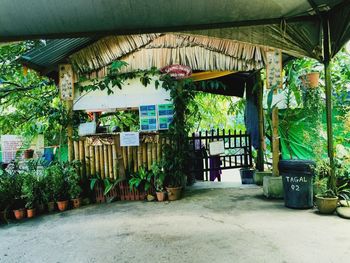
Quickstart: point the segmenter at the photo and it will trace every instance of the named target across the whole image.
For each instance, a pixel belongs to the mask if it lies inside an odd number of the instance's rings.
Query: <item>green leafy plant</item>
[[[131,177],[128,182],[130,187],[130,191],[132,189],[137,189],[141,191],[146,190],[144,191],[148,191],[151,186],[152,174],[151,172],[147,171],[144,167],[140,167],[138,171],[135,174],[131,175]]]
[[[6,210],[10,207],[12,203],[14,198],[13,193],[13,188],[12,182],[13,184],[13,179],[10,174],[5,171],[7,170],[1,169],[0,170],[0,211],[2,211]]]
[[[153,163],[151,168],[153,175],[154,182],[154,186],[157,192],[163,192],[164,190],[165,172],[164,173],[163,163],[163,159],[162,161]]]
[[[122,178],[119,178],[115,180],[109,179],[111,178],[106,178],[102,179],[99,174],[96,174],[94,177],[90,178],[90,190],[93,191],[96,185],[96,184],[100,182],[103,185],[104,189],[104,195],[106,195],[113,189],[122,181],[126,179]]]
[[[35,171],[27,171],[21,174],[23,178],[23,182],[21,192],[22,190],[22,199],[23,197],[26,203],[25,207],[29,209],[31,209],[35,208],[38,204],[39,194],[40,194],[39,189],[39,183],[38,178]]]
[[[51,180],[52,186],[53,196],[55,201],[65,201],[69,199],[69,195],[68,190],[69,188],[68,181],[65,175],[64,170],[64,164],[58,162],[53,164],[48,168],[49,170],[48,172],[50,173],[52,177],[52,182]]]
[[[78,167],[77,163],[76,165],[69,165],[65,167],[65,175],[67,179],[68,185],[68,193],[71,199],[75,199],[79,197],[82,191],[82,189],[80,185],[80,177],[77,171]]]
[[[190,102],[194,99],[195,93],[195,83],[190,79],[173,80],[168,74],[162,77],[163,82],[162,87],[166,90],[170,91],[170,95],[174,105],[174,112],[173,121],[170,127],[167,135],[170,139],[170,144],[163,144],[164,171],[166,176],[165,181],[166,185],[174,187],[179,187],[184,185],[185,181],[187,162],[189,159],[189,143],[187,139],[190,129],[190,127],[187,122],[187,118],[190,112],[189,107]]]

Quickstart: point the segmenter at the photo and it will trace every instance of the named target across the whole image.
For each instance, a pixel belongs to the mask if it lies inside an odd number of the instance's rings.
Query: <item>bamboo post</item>
[[[102,147],[103,151],[103,155],[104,163],[103,161],[104,174],[106,178],[109,177],[109,169],[108,152],[108,147],[107,145],[103,145]]]
[[[103,146],[101,145],[102,146],[98,146],[99,158],[99,166],[101,178],[104,179],[105,177],[104,162]]]
[[[112,146],[112,150],[113,162],[113,178],[116,179],[117,179],[118,175],[118,165],[117,148],[115,142]]]
[[[90,166],[90,170],[91,176],[95,176],[96,175],[96,171],[95,158],[96,158],[94,146],[88,146],[89,148]]]
[[[74,160],[77,160],[78,162],[79,158],[79,143],[77,141],[73,141],[74,155]]]
[[[157,161],[160,161],[162,157],[162,145],[161,138],[158,137],[157,148]]]
[[[142,146],[142,165],[145,169],[147,165],[147,147],[146,143],[142,143],[141,148]]]
[[[154,164],[152,163],[157,161],[157,148],[155,143],[154,141],[151,145],[152,149],[152,161],[151,165]]]
[[[139,146],[137,148],[137,166],[139,169],[142,165],[142,148],[143,147]]]
[[[137,152],[137,147],[133,146],[135,147],[132,147],[132,154],[133,158],[132,156],[133,162],[133,169],[135,173],[138,171],[138,166],[136,165],[138,165],[137,161],[138,157]]]
[[[109,178],[113,179],[114,178],[113,171],[113,159],[112,154],[113,156],[112,151],[112,145],[107,145],[108,159],[109,176]]]
[[[132,162],[133,161],[132,158],[133,158],[132,153],[132,147],[128,146],[130,147],[127,147],[127,159],[128,157],[127,167],[129,171],[132,171],[132,166],[131,168]]]
[[[84,145],[84,141],[80,140],[79,139],[78,145],[79,143],[79,160],[81,164],[80,170],[81,174],[81,178],[83,179],[86,178],[85,160]]]
[[[95,164],[96,174],[100,175],[101,177],[100,165],[100,161],[99,146],[94,146],[95,160]]]
[[[147,169],[149,170],[151,169],[152,161],[152,145],[151,143],[147,143]]]
[[[127,151],[127,147],[121,147],[122,151],[122,156],[123,160],[124,170],[128,169],[128,160]]]
[[[79,142],[77,141],[73,141],[74,155],[74,160],[79,161]],[[80,177],[82,176],[81,173],[80,169],[79,168],[78,173]]]
[[[279,176],[278,164],[279,160],[279,145],[278,126],[279,121],[278,116],[278,108],[276,107],[274,107],[272,111],[272,125],[273,129],[272,134],[273,158],[273,175],[275,176]]]
[[[120,135],[119,135],[115,137],[115,142],[117,154],[118,168],[118,177],[120,178],[124,178],[126,177],[125,172],[124,162],[123,158],[122,149],[120,145]]]
[[[90,160],[90,146],[89,148],[88,144],[86,140],[84,145],[85,147],[85,163],[86,177],[89,178],[91,177],[91,173]]]

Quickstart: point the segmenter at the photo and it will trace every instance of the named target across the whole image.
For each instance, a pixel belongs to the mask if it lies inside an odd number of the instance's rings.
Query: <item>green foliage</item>
[[[90,190],[93,191],[95,187],[96,184],[100,182],[104,187],[104,194],[105,196],[115,187],[122,181],[125,179],[121,178],[116,179],[118,180],[113,180],[109,178],[105,178],[103,179],[99,176],[101,175],[96,174],[95,177],[90,178]]]
[[[172,143],[163,145],[164,163],[164,171],[166,175],[166,185],[176,187],[181,186],[185,183],[184,181],[187,171],[186,169],[189,158],[189,143],[187,139],[190,129],[190,127],[187,122],[187,119],[190,113],[189,105],[195,96],[195,85],[191,79],[174,80],[168,75],[164,75],[162,78],[163,83],[162,87],[169,91],[174,105],[174,116],[173,121],[169,128],[168,135]]]
[[[22,199],[23,197],[26,203],[25,207],[29,209],[31,209],[35,208],[38,204],[40,192],[39,188],[40,186],[38,178],[35,171],[30,171],[30,170],[20,174],[23,178],[23,182],[21,190],[22,194]]]
[[[63,201],[68,200],[70,196],[75,198],[78,197],[81,192],[81,188],[79,185],[79,181],[77,172],[78,166],[78,162],[68,163],[62,163],[58,162],[53,164],[47,168],[46,173],[49,174],[50,180],[52,184],[52,188],[53,196],[55,201]]]
[[[12,202],[14,197],[13,188],[13,180],[14,178],[7,172],[4,169],[0,168],[0,211],[7,210],[5,209],[9,208]]]
[[[194,99],[190,103],[188,107],[190,112],[187,119],[187,124],[190,128],[190,132],[204,131],[218,128],[223,129],[227,129],[245,130],[244,122],[243,115],[244,117],[245,99],[237,99],[229,96],[217,95],[208,93],[200,92],[196,92]]]
[[[80,163],[76,163],[76,162],[66,166],[64,172],[65,170],[65,175],[67,179],[68,185],[68,193],[71,199],[75,199],[79,197],[82,191],[82,189],[80,185],[81,184],[80,179],[78,172],[77,172],[80,166]]]
[[[151,186],[152,174],[151,172],[147,171],[144,167],[140,167],[138,171],[134,174],[131,175],[131,177],[128,182],[130,187],[130,191],[132,189],[137,189],[141,191],[148,191]]]
[[[152,165],[151,170],[153,175],[154,185],[155,188],[157,192],[161,192],[164,191],[165,172],[164,171],[164,161],[162,160],[159,162],[154,162]]]

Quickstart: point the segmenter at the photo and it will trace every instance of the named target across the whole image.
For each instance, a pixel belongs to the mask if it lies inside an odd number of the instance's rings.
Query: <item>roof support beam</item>
[[[329,21],[327,16],[323,21],[323,35],[324,57],[325,84],[326,104],[327,126],[327,145],[328,155],[330,164],[330,168],[329,188],[335,192],[336,190],[336,181],[335,174],[334,155],[333,133],[332,122],[332,94],[331,71],[331,49],[330,38]]]
[[[40,34],[36,35],[8,36],[6,37],[0,36],[0,43],[2,42],[23,40],[38,39],[44,38],[47,39],[72,38],[85,37],[90,36],[95,38],[108,35],[129,35],[133,34],[156,33],[176,32],[198,30],[225,28],[237,27],[266,25],[281,24],[282,21],[290,23],[301,22],[313,21],[317,20],[317,16],[306,15],[306,16],[287,17],[283,17],[267,19],[240,21],[218,23],[204,24],[185,25],[173,26],[150,28],[128,29],[118,29],[110,31],[100,31],[84,32]]]

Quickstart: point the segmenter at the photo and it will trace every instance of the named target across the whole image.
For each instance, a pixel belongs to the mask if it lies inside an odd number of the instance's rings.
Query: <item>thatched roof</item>
[[[107,68],[114,60],[122,60],[128,63],[127,67],[123,68],[123,72],[130,72],[142,69],[149,69],[152,67],[160,68],[172,64],[180,64],[188,66],[195,70],[202,70],[209,71],[216,70],[245,71],[257,69],[264,67],[265,55],[266,47],[236,41],[193,35],[169,33],[165,34],[150,34],[106,37],[79,51],[69,57],[77,72],[81,74],[90,74],[101,77],[107,73]]]

